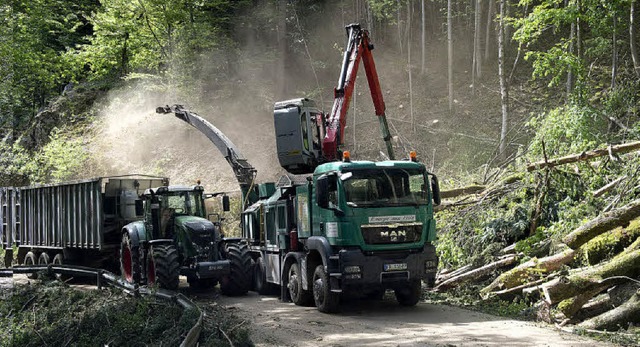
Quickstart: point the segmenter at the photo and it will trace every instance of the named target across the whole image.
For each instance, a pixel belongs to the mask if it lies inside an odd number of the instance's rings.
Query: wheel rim
[[[123,273],[125,278],[127,282],[132,282],[133,278],[132,269],[132,256],[130,247],[128,245],[124,247],[122,257],[122,261]]]
[[[148,263],[147,269],[148,283],[152,285],[156,283],[155,263],[154,262],[152,256],[153,255],[150,255],[150,259]]]
[[[289,282],[287,286],[289,290],[289,293],[292,299],[298,297],[299,292],[300,288],[298,286],[298,275],[296,269],[293,267],[291,267],[289,273]]]
[[[316,277],[315,279],[314,277],[313,290],[314,299],[316,302],[317,306],[321,306],[324,303],[325,299],[325,284],[322,278],[323,277]]]

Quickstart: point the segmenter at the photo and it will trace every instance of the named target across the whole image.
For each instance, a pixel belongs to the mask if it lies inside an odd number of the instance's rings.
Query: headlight
[[[359,266],[347,266],[345,267],[344,268],[344,273],[360,273],[361,271],[361,267]]]

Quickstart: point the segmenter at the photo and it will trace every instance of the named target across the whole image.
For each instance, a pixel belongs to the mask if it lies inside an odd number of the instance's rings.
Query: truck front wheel
[[[247,245],[242,243],[228,243],[226,246],[226,257],[230,262],[230,273],[222,278],[220,282],[220,289],[223,294],[229,296],[236,296],[245,295],[251,287],[252,280],[251,275],[251,261],[252,259]]]
[[[313,280],[313,295],[316,306],[320,312],[328,313],[338,312],[340,296],[339,293],[335,293],[330,290],[329,277],[323,266],[325,265],[318,265],[314,271]]]
[[[414,281],[410,283],[405,287],[395,289],[395,295],[397,300],[400,305],[405,306],[415,306],[419,302],[421,295],[421,281]]]
[[[179,285],[180,265],[178,258],[178,250],[172,245],[165,244],[155,245],[150,246],[147,267],[147,282],[151,285],[157,284],[162,288],[173,290],[177,289]]]

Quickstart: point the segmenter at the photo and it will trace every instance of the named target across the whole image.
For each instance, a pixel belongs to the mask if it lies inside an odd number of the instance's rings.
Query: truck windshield
[[[202,195],[194,192],[187,191],[185,192],[180,192],[170,193],[164,196],[163,202],[164,208],[173,209],[176,215],[188,215],[197,216],[205,218],[204,205]]]
[[[344,175],[343,185],[347,204],[353,207],[390,206],[415,205],[428,203],[428,194],[426,181],[424,172],[418,169],[410,169],[388,168],[384,169],[379,168],[375,169],[370,169],[349,171],[350,175]]]

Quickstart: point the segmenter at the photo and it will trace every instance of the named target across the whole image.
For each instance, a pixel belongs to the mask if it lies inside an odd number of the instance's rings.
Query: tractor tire
[[[180,265],[178,257],[178,252],[174,245],[162,244],[152,245],[149,249],[149,254],[147,264],[147,283],[150,285],[157,285],[162,288],[171,290],[175,290],[179,287]]]
[[[415,306],[419,301],[422,293],[421,286],[421,281],[413,281],[406,286],[407,287],[399,288],[395,289],[395,295],[397,300],[400,305],[405,306]]]
[[[313,294],[309,291],[303,289],[302,282],[302,277],[298,263],[293,263],[290,267],[288,273],[288,279],[287,288],[291,299],[293,303],[299,306],[310,306],[313,302]]]
[[[37,264],[38,263],[34,252],[33,251],[29,251],[26,255],[24,261],[24,265],[27,266],[32,266]],[[36,273],[31,273],[26,276],[30,279],[36,279],[38,278],[38,274]]]
[[[254,287],[256,292],[261,295],[266,295],[271,294],[275,292],[275,285],[271,283],[267,282],[266,275],[266,267],[264,261],[262,257],[258,257],[254,265],[253,280],[254,278]]]
[[[313,275],[313,295],[316,306],[319,311],[325,313],[333,313],[339,311],[340,295],[341,294],[330,291],[329,276],[325,270],[324,265],[320,264],[316,268]]]
[[[121,240],[120,251],[120,269],[121,275],[125,281],[131,284],[140,284],[140,251],[138,246],[133,246],[128,233],[124,233]]]
[[[252,283],[251,263],[252,259],[249,250],[248,245],[241,243],[228,243],[226,246],[226,257],[230,262],[230,273],[222,278],[220,282],[220,287],[222,294],[229,296],[237,296],[246,295],[250,288]]]

